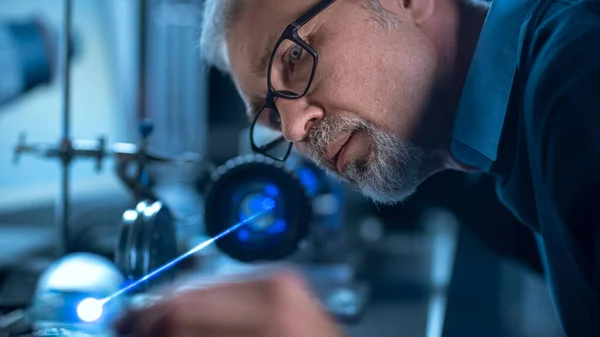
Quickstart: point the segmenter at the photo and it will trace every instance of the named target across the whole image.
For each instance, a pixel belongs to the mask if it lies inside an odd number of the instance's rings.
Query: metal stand
[[[22,154],[30,154],[43,158],[59,158],[61,165],[60,194],[56,204],[57,254],[62,256],[71,252],[69,241],[70,187],[70,171],[72,162],[78,158],[89,158],[95,160],[97,170],[101,172],[103,162],[106,157],[114,157],[116,164],[116,173],[122,181],[133,193],[136,200],[140,200],[148,197],[149,191],[148,186],[143,181],[142,177],[147,163],[195,163],[206,164],[205,160],[199,156],[188,156],[184,158],[148,152],[148,138],[153,130],[153,126],[145,116],[145,99],[146,95],[145,84],[146,24],[144,19],[147,5],[146,0],[140,0],[140,59],[138,85],[138,111],[140,140],[139,145],[127,143],[116,143],[107,149],[105,136],[99,136],[97,140],[75,140],[71,139],[70,120],[71,111],[70,100],[71,89],[70,80],[71,63],[69,39],[71,35],[72,11],[72,0],[64,0],[64,28],[62,36],[62,49],[61,62],[63,73],[62,85],[63,89],[62,134],[58,144],[35,144],[27,143],[25,133],[21,134],[15,147],[13,160],[16,165]],[[135,177],[130,177],[127,171],[131,163],[136,163],[136,172]]]
[[[42,158],[60,158],[63,168],[63,173],[61,179],[61,194],[57,204],[57,227],[60,238],[58,244],[59,256],[69,253],[68,234],[69,218],[69,170],[71,162],[78,158],[87,158],[95,160],[97,170],[101,171],[103,167],[103,161],[109,157],[115,158],[116,166],[116,174],[124,184],[133,194],[136,200],[148,198],[153,199],[148,184],[141,178],[148,163],[187,164],[192,163],[204,166],[208,163],[200,157],[187,155],[184,157],[153,153],[146,146],[146,138],[151,132],[151,124],[144,124],[139,127],[144,135],[140,145],[128,143],[117,143],[107,146],[105,138],[101,136],[96,140],[78,140],[64,139],[57,145],[27,143],[25,134],[21,134],[14,150],[14,163],[17,164],[21,154],[30,154]],[[132,163],[135,167],[135,176],[131,177],[128,169]]]
[[[70,123],[70,80],[71,74],[70,41],[72,17],[72,0],[65,0],[64,23],[62,41],[62,62],[61,62],[63,73],[63,114],[62,137],[60,144],[60,158],[62,163],[61,170],[61,183],[60,196],[57,200],[56,207],[56,221],[58,225],[58,256],[63,255],[69,252],[68,241],[69,203],[70,179],[71,152]]]
[[[69,195],[70,187],[69,180],[71,163],[76,156],[92,156],[97,158],[101,152],[97,151],[90,153],[88,151],[80,152],[73,148],[70,136],[70,65],[71,61],[70,54],[70,43],[72,16],[72,0],[65,0],[64,13],[64,21],[62,37],[61,63],[63,75],[62,81],[63,93],[62,126],[62,135],[60,140],[58,146],[52,147],[47,146],[42,148],[25,144],[25,135],[21,135],[15,150],[15,161],[21,153],[30,152],[42,153],[44,156],[49,157],[59,158],[61,162],[61,183],[60,194],[56,204],[57,246],[57,252],[59,256],[69,253],[68,240],[69,206]],[[102,137],[98,142],[103,147],[104,141]]]

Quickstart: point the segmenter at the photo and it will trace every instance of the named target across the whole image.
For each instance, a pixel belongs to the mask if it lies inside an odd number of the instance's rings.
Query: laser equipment
[[[96,299],[108,297],[120,289],[124,280],[120,272],[111,262],[102,257],[87,253],[77,253],[68,255],[54,262],[40,277],[30,311],[33,328],[37,335],[48,336],[58,333],[63,329],[95,334],[110,330],[110,325],[122,311],[126,302],[120,298],[114,301],[100,305]]]
[[[235,233],[215,243],[219,249],[236,260],[244,262],[267,261],[278,260],[289,256],[297,251],[300,244],[308,235],[313,210],[308,191],[295,172],[278,163],[259,155],[249,155],[235,158],[218,168],[212,178],[214,182],[207,195],[205,211],[205,228],[208,235],[212,237],[223,231],[230,223],[239,221],[260,210],[265,202],[277,205],[269,217],[264,217]]]
[[[118,244],[115,251],[115,263],[126,279],[131,282],[139,279],[147,275],[153,270],[175,258],[178,254],[174,223],[171,213],[161,202],[145,200],[138,203],[135,208],[125,211],[123,215],[123,221],[118,234]],[[173,273],[166,273],[153,280],[149,280],[139,287],[139,290],[145,290],[160,282],[169,280],[173,277]]]
[[[147,63],[147,20],[149,0],[139,1],[139,52],[137,94],[139,101],[136,107],[139,123],[140,138],[138,144],[121,143],[107,144],[105,136],[99,136],[97,140],[85,140],[73,139],[71,133],[71,66],[74,53],[74,46],[71,42],[74,0],[62,0],[64,17],[60,38],[59,69],[61,73],[62,105],[61,138],[54,144],[43,144],[29,143],[22,132],[14,148],[14,161],[16,165],[22,155],[32,155],[47,159],[57,159],[61,162],[60,195],[56,202],[57,253],[59,257],[74,251],[71,239],[71,197],[70,192],[72,164],[79,159],[91,159],[95,161],[97,170],[101,170],[104,161],[109,158],[115,158],[117,174],[122,181],[134,194],[136,202],[153,202],[157,200],[151,189],[152,182],[146,181],[148,177],[146,169],[148,164],[164,163],[171,164],[184,164],[202,170],[207,162],[197,153],[193,153],[194,157],[188,156],[167,156],[150,150],[149,137],[154,129],[153,123],[149,123],[147,111],[148,105],[146,101],[149,97],[146,91],[148,84],[146,79]],[[42,34],[36,25],[29,23],[18,29],[28,37],[27,46],[34,47],[36,52],[27,53],[29,58],[35,58],[42,54],[40,40]],[[3,94],[6,78],[0,79],[0,105],[3,101],[5,95],[7,100],[14,96],[13,89],[8,90],[6,95]],[[49,65],[40,66],[39,81],[46,81],[50,73]],[[126,171],[131,167],[131,163],[138,164],[132,177]],[[196,103],[186,105],[186,111],[196,111]],[[2,36],[4,27],[0,26],[0,46],[3,46]],[[0,49],[0,71],[2,68],[4,55]],[[197,99],[196,95],[190,94],[190,99]]]
[[[213,182],[206,193],[205,224],[207,234],[211,236],[223,230],[230,223],[253,213],[264,202],[277,205],[270,215],[253,222],[235,233],[216,242],[216,246],[235,261],[215,258],[216,273],[228,273],[253,267],[249,264],[269,264],[281,259],[295,264],[310,283],[323,304],[333,316],[342,321],[356,321],[364,310],[369,292],[368,284],[359,280],[359,273],[362,266],[362,252],[359,245],[352,244],[352,227],[360,219],[349,219],[345,207],[352,207],[352,203],[348,202],[340,182],[333,179],[309,161],[294,154],[284,164],[256,154],[247,154],[231,159],[216,169],[212,176]]]
[[[261,221],[262,218],[270,216],[270,214],[275,208],[275,204],[271,202],[264,202],[261,209],[255,213],[250,215],[211,238],[199,244],[185,253],[164,264],[158,268],[145,275],[140,279],[119,290],[102,300],[105,303],[110,301],[129,291],[138,287],[150,279],[155,278],[186,258],[202,250],[214,242],[218,242],[219,239],[227,237],[231,233],[238,231],[255,221]]]
[[[136,280],[124,280],[119,270],[109,261],[101,257],[87,253],[80,253],[68,255],[60,259],[48,268],[40,278],[31,310],[21,318],[21,322],[30,322],[32,330],[36,336],[67,336],[73,334],[91,336],[110,336],[111,324],[126,307],[136,305],[132,297],[121,296],[138,290],[152,280],[156,280],[180,262],[221,239],[237,232],[255,222],[261,222],[270,217],[276,206],[272,200],[265,200],[255,214],[249,215],[213,237],[205,241],[186,252],[165,263]],[[162,213],[160,204],[154,203],[143,209],[139,209],[138,217],[148,212],[150,216]],[[0,336],[6,330],[0,330]],[[136,260],[138,256],[133,256],[132,259]]]
[[[153,125],[147,120],[140,124],[141,145],[134,156],[117,155],[117,173],[122,182],[126,185],[133,194],[134,198],[139,201],[134,208],[125,211],[122,216],[122,221],[118,235],[118,244],[115,251],[115,263],[125,276],[127,280],[133,281],[148,275],[151,271],[178,257],[178,243],[176,221],[171,211],[159,199],[154,193],[152,183],[148,178],[147,169],[148,164],[155,163],[180,163],[193,162],[210,171],[210,164],[204,162],[196,156],[188,158],[181,158],[152,155],[147,148],[147,140],[153,129]],[[171,279],[174,275],[174,271],[165,273],[156,279],[150,280],[136,289],[142,291],[146,290],[158,283]]]

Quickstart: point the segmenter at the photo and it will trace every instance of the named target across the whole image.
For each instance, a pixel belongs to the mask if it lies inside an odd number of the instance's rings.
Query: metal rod
[[[60,197],[57,201],[56,208],[57,220],[56,218],[58,234],[58,256],[60,257],[69,253],[69,214],[70,210],[69,205],[69,193],[70,185],[69,181],[70,177],[70,164],[67,163],[62,165],[61,170],[61,193]]]
[[[72,15],[72,0],[65,0],[62,39],[62,49],[61,62],[63,73],[62,83],[63,87],[62,132],[62,136],[60,142],[61,154],[61,179],[60,196],[57,200],[56,209],[56,215],[58,242],[58,254],[61,256],[69,252],[69,196],[70,184],[69,180],[70,176],[71,153],[70,124],[70,81],[71,63],[70,42]]]
[[[138,82],[137,80],[138,101],[137,108],[138,122],[143,121],[147,116],[146,105],[147,107],[147,85],[146,81],[147,69],[147,49],[148,27],[147,22],[148,8],[148,4],[147,0],[139,0],[138,33]]]
[[[65,0],[64,17],[62,41],[62,56],[63,84],[63,111],[62,135],[63,139],[70,139],[70,69],[71,71],[70,62],[70,40],[72,12],[72,0]]]
[[[144,131],[144,124],[147,118],[147,101],[148,97],[147,93],[148,89],[147,80],[147,61],[148,23],[147,19],[148,13],[148,0],[138,0],[138,71],[137,94],[138,101],[137,103],[138,131],[140,134],[140,139],[137,168],[136,181],[136,188],[134,192],[136,199],[141,199],[143,194],[142,181],[146,163],[146,159],[148,136]]]

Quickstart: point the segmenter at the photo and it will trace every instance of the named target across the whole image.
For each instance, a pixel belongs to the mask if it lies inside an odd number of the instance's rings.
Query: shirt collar
[[[529,12],[538,0],[493,0],[477,44],[463,88],[452,132],[451,151],[458,160],[468,165],[488,171],[497,158],[498,147],[518,59],[520,35],[521,29]]]

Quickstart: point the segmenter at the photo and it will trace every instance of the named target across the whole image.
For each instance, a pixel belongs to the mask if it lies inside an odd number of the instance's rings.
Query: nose
[[[286,140],[290,142],[299,142],[304,140],[307,136],[312,126],[314,125],[324,118],[324,109],[318,106],[311,104],[305,95],[305,97],[298,99],[288,99],[278,98],[275,103],[281,117],[282,129],[283,135]]]

